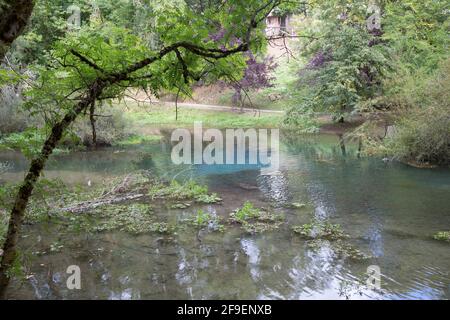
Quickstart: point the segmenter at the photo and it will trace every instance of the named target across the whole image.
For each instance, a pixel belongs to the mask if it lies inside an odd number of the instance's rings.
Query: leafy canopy
[[[231,76],[240,79],[246,66],[247,57],[242,53],[249,50],[256,53],[264,50],[265,42],[264,27],[261,23],[270,10],[280,2],[269,0],[263,2],[255,0],[243,3],[239,1],[220,2],[220,6],[206,6],[200,10],[191,3],[182,1],[170,1],[164,5],[149,7],[149,13],[154,13],[153,33],[157,35],[157,41],[151,44],[143,37],[132,30],[109,21],[93,21],[77,30],[67,33],[65,37],[57,41],[49,52],[45,66],[38,65],[33,68],[38,76],[35,85],[27,93],[27,108],[35,112],[45,112],[52,115],[51,122],[59,120],[64,112],[83,97],[85,91],[96,79],[121,74],[120,81],[114,81],[103,90],[98,100],[107,100],[122,98],[126,95],[128,88],[140,88],[156,96],[162,91],[180,90],[189,94],[192,83],[205,76],[215,79]],[[213,39],[213,35],[221,30],[224,30],[222,39]],[[99,6],[107,2],[100,1]]]

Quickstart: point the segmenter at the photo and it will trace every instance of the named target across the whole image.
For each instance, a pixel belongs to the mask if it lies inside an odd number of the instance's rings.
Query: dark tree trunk
[[[96,124],[95,113],[95,101],[91,104],[90,109],[90,120],[92,132],[92,146],[95,147],[97,146],[97,136],[95,122]]]
[[[85,97],[67,113],[63,119],[53,126],[52,130],[43,147],[39,156],[32,161],[30,168],[22,184],[16,197],[14,205],[12,210],[5,242],[3,248],[3,255],[0,267],[0,299],[5,299],[6,295],[6,290],[10,279],[7,272],[14,263],[16,258],[16,248],[18,237],[24,218],[26,208],[29,199],[32,194],[35,184],[39,177],[44,167],[46,162],[56,146],[60,141],[65,131],[75,120],[80,113],[88,108],[99,96],[107,83],[99,79],[90,86],[90,87]]]
[[[3,61],[4,57],[13,41],[22,34],[27,24],[33,10],[35,2],[34,0],[2,0],[3,7],[0,10],[0,62]]]
[[[340,139],[339,143],[341,150],[342,155],[345,156],[346,156],[346,148],[344,139],[343,135],[339,135],[339,139]]]

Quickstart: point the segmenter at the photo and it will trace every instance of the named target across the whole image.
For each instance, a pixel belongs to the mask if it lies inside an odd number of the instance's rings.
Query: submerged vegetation
[[[221,220],[218,216],[214,214],[214,215],[201,209],[199,209],[195,214],[195,216],[190,220],[191,224],[197,228],[201,229],[206,227],[210,230],[223,232],[225,229],[225,225],[221,224]]]
[[[450,231],[442,231],[437,233],[432,237],[436,240],[445,241],[450,242]]]
[[[295,233],[307,239],[316,239],[335,240],[344,239],[348,237],[348,235],[344,233],[340,225],[332,224],[328,222],[324,222],[314,221],[313,223],[306,224],[299,226],[295,226],[292,228]]]
[[[179,201],[182,200],[192,200],[198,203],[210,204],[220,202],[222,199],[218,197],[216,193],[210,194],[208,192],[208,187],[197,184],[194,180],[190,180],[184,183],[180,183],[176,180],[172,180],[169,185],[164,183],[165,182],[160,182],[151,187],[149,191],[149,196],[153,199],[166,199]]]
[[[252,234],[275,230],[279,228],[284,221],[283,216],[271,212],[265,209],[261,208],[256,208],[251,202],[247,201],[242,207],[237,209],[230,214],[230,220],[231,222],[240,224],[245,231]]]
[[[327,221],[319,221],[315,220],[310,223],[292,227],[293,232],[298,235],[307,240],[307,246],[312,249],[322,249],[326,247],[330,248],[336,256],[343,258],[348,258],[356,260],[363,260],[368,259],[371,257],[364,253],[352,244],[345,240],[349,238],[349,235],[344,232],[340,225],[331,223]]]
[[[313,250],[322,250],[325,248],[329,248],[337,258],[347,258],[358,261],[365,260],[372,258],[370,255],[366,254],[360,250],[355,246],[349,243],[342,240],[333,241],[320,239],[315,239],[307,242],[307,247]]]

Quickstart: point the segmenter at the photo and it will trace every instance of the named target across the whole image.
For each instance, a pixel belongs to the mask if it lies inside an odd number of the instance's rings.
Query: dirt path
[[[251,108],[244,108],[242,109],[234,107],[214,105],[199,104],[193,103],[178,103],[178,106],[181,107],[196,109],[201,110],[224,111],[233,111],[238,112],[242,111],[245,113],[254,113],[277,114],[284,114],[285,112],[286,111],[278,110],[270,110]],[[175,106],[175,102],[164,102],[164,104],[171,106]]]

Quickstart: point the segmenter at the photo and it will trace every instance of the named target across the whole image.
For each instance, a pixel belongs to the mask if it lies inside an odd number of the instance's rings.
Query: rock
[[[295,202],[291,204],[291,207],[294,208],[298,208],[298,209],[306,207],[306,204],[302,203],[299,203]]]
[[[257,190],[259,189],[258,186],[255,186],[244,183],[239,183],[239,185],[238,183],[239,187],[245,190]]]
[[[192,205],[189,203],[178,203],[171,205],[171,207],[169,208],[176,209],[186,209],[190,207]]]

